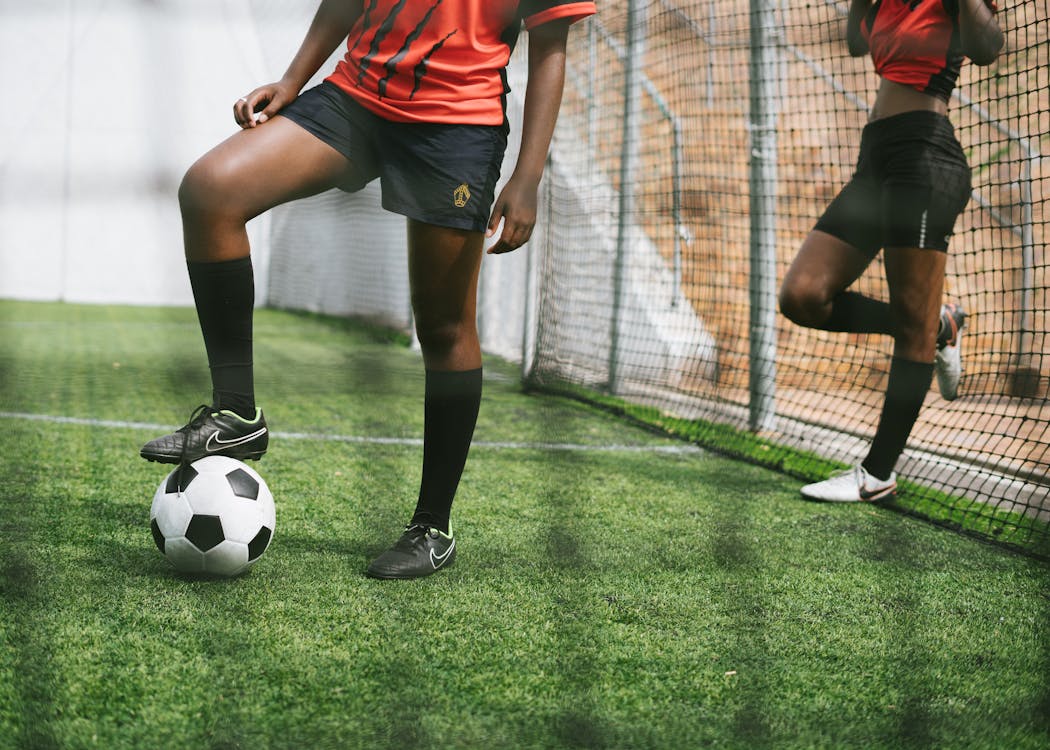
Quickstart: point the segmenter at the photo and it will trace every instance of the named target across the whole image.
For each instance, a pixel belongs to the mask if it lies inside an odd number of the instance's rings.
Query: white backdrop
[[[304,35],[317,5],[311,0],[0,0],[0,68],[5,74],[9,107],[0,121],[0,298],[153,305],[192,305],[184,263],[176,192],[182,175],[197,157],[237,130],[230,110],[237,97],[282,74]],[[353,196],[336,191],[281,207],[250,223],[259,304],[345,315],[360,315],[406,329],[412,324],[407,285],[404,220],[379,209],[377,184]],[[532,243],[514,254],[484,258],[480,288],[479,324],[484,350],[517,361],[533,350],[538,272],[548,252],[542,214]],[[525,77],[524,36],[509,73],[512,90],[507,107],[512,129],[502,180],[507,180],[517,156]],[[642,337],[674,359],[682,344],[643,315],[637,320],[648,332]],[[579,146],[568,122],[552,157],[557,163],[561,141],[567,157]],[[691,353],[706,334],[692,317],[685,346]],[[587,226],[579,231],[614,236],[615,226]],[[330,72],[339,49],[314,80]],[[651,297],[648,283],[642,283],[638,297]],[[598,265],[611,271],[611,258]]]
[[[8,298],[146,304],[191,304],[183,257],[176,193],[182,174],[197,157],[235,131],[231,105],[239,95],[284,71],[268,62],[272,56],[287,59],[303,34],[315,3],[294,2],[295,16],[258,15],[248,0],[0,0],[0,70],[4,71],[5,111],[0,120],[0,296]],[[250,226],[264,295],[268,252],[266,218]],[[285,36],[289,50],[264,50],[263,41]],[[273,25],[284,26],[283,34],[274,33]]]

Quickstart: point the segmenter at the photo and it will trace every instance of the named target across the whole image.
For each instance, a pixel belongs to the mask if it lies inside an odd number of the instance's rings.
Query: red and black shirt
[[[958,78],[963,58],[960,41],[957,0],[876,0],[861,24],[861,30],[867,40],[876,71],[883,78],[905,85],[947,101],[950,97]]]
[[[522,24],[527,30],[557,19],[578,20],[597,12],[593,0],[366,0],[364,10],[348,37],[346,54],[328,79],[377,115],[393,121],[501,125],[504,120],[504,96],[508,90],[505,69]]]

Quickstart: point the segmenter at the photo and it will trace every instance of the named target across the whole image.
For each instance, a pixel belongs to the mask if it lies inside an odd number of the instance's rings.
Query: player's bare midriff
[[[912,111],[930,111],[942,114],[947,114],[947,103],[934,95],[926,94],[911,87],[882,78],[869,118],[869,122]]]

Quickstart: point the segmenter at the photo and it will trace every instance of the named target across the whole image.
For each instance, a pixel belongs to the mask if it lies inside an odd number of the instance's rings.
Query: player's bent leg
[[[211,372],[213,390],[211,403],[198,408],[184,427],[146,443],[139,452],[144,459],[166,463],[191,462],[207,455],[223,455],[239,459],[258,459],[267,451],[269,435],[264,416],[254,403],[252,348],[254,282],[245,223],[270,207],[333,187],[351,166],[343,154],[284,117],[276,117],[260,127],[238,132],[203,156],[189,169],[179,189],[188,269]]]
[[[871,263],[871,258],[843,240],[820,230],[813,230],[807,236],[787,272],[781,286],[779,294],[779,304],[782,314],[798,325],[814,328],[824,328],[833,315],[836,298],[858,278]]]
[[[189,260],[212,262],[248,256],[249,249],[245,225],[249,220],[280,204],[319,193],[335,186],[352,166],[342,153],[287,118],[278,116],[258,127],[239,131],[208,152],[189,168],[179,188],[179,201],[183,222],[185,253]]]

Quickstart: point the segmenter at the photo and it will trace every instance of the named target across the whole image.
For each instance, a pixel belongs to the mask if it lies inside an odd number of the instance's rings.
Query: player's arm
[[[869,11],[872,5],[872,0],[851,0],[848,14],[846,35],[849,54],[855,57],[864,55],[869,52],[869,46],[861,31],[861,23]]]
[[[283,77],[278,81],[257,88],[234,104],[234,115],[237,122],[242,128],[255,127],[257,123],[263,123],[296,98],[300,91],[348,34],[363,11],[363,0],[322,0],[304,39]]]
[[[519,157],[512,175],[496,200],[488,226],[487,235],[493,237],[502,219],[504,225],[499,240],[489,249],[488,253],[505,253],[516,249],[528,241],[536,221],[537,209],[537,192],[544,168],[563,94],[565,71],[566,44],[570,20],[561,19],[548,22],[529,30],[528,73]]]
[[[988,65],[995,61],[1004,44],[1004,36],[995,17],[995,5],[984,0],[959,0],[959,23],[960,37],[963,53],[978,65]]]

